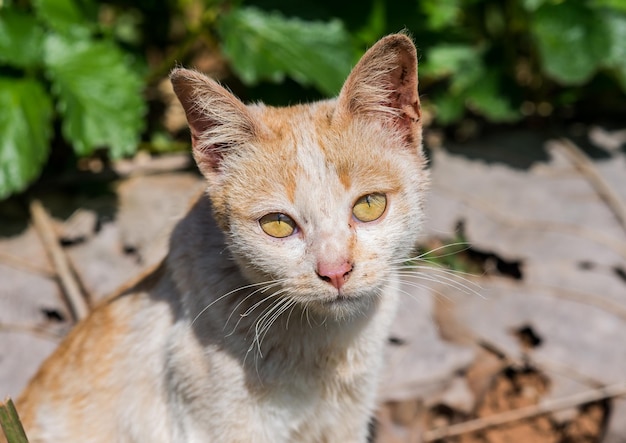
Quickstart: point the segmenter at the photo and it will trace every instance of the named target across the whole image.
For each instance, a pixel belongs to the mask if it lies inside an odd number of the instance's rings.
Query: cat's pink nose
[[[335,288],[340,289],[346,282],[353,268],[351,264],[346,261],[339,264],[333,263],[318,262],[316,274],[323,280],[333,285]]]

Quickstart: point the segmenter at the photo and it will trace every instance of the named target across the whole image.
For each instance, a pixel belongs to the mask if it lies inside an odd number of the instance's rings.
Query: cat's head
[[[417,63],[415,47],[406,35],[392,35],[381,40],[366,53],[349,76],[336,100],[283,108],[244,104],[214,81],[195,71],[176,69],[171,76],[175,91],[184,107],[191,131],[194,157],[208,181],[208,191],[213,203],[215,217],[228,238],[229,246],[245,275],[255,282],[277,281],[271,293],[296,300],[316,310],[341,315],[352,313],[366,299],[378,294],[413,249],[422,219],[422,200],[428,180],[421,145],[420,105],[417,90]]]

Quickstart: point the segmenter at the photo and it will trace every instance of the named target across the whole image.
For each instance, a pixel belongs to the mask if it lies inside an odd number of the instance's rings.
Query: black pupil
[[[371,196],[369,195],[368,194],[365,198],[365,200],[368,205],[368,207],[371,207]]]

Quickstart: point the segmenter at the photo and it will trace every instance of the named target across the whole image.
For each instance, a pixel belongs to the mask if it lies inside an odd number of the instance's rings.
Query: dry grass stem
[[[50,217],[39,200],[33,200],[30,206],[30,210],[33,223],[38,233],[58,275],[59,279],[61,285],[70,309],[75,320],[79,320],[87,316],[89,308],[74,274],[68,259],[60,245]]]

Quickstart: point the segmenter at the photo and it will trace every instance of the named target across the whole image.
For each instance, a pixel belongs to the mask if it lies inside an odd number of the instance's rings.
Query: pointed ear
[[[403,131],[414,143],[421,139],[420,131],[421,127],[421,111],[417,87],[418,83],[417,72],[417,56],[415,47],[411,39],[403,34],[394,34],[381,39],[364,54],[347,79],[339,95],[337,109],[340,116],[359,116],[381,120]]]
[[[175,92],[185,111],[191,134],[193,154],[200,170],[210,181],[217,181],[220,173],[220,163],[225,153],[253,139],[257,133],[257,128],[245,105],[238,99],[212,79],[196,71],[179,68],[171,71],[170,78]]]

